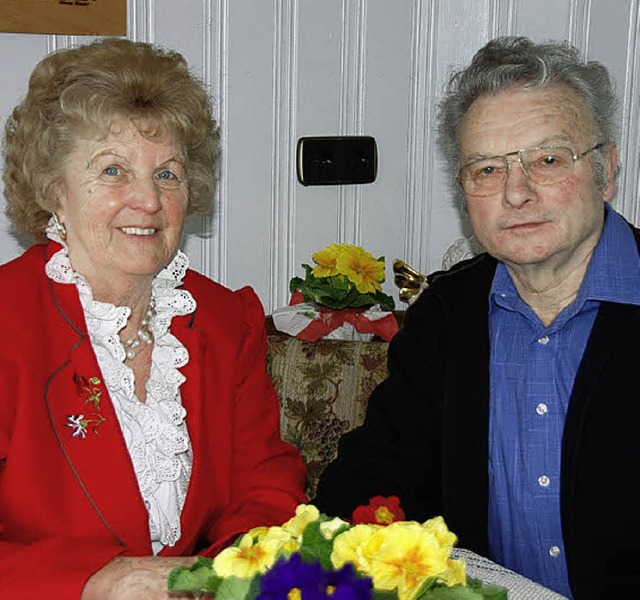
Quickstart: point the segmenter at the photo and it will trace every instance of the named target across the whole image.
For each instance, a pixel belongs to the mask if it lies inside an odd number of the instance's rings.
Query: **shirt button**
[[[561,551],[559,547],[557,546],[553,546],[549,549],[549,553],[552,558],[558,558],[560,555]]]
[[[545,335],[537,340],[539,344],[544,345],[546,345],[549,341],[549,337]]]
[[[540,486],[544,487],[548,487],[550,484],[550,480],[548,476],[544,475],[543,475],[538,478],[538,482]]]
[[[536,411],[538,415],[543,415],[547,413],[548,409],[547,405],[543,403],[539,403],[536,408]]]

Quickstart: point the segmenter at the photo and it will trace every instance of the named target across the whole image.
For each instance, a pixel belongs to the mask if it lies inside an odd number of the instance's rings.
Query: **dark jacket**
[[[489,363],[488,296],[496,266],[494,259],[483,254],[430,277],[430,285],[407,311],[404,326],[390,343],[388,361],[390,376],[376,388],[370,399],[364,425],[341,438],[338,457],[322,475],[314,503],[325,513],[349,517],[354,507],[377,495],[399,495],[408,519],[423,520],[441,514],[459,539],[458,545],[488,557],[488,467]],[[561,485],[561,516],[570,583],[576,600],[640,596],[640,505],[635,490],[640,489],[640,392],[636,376],[640,371],[640,307],[602,302],[572,389],[562,442]],[[640,246],[639,232],[633,231]]]

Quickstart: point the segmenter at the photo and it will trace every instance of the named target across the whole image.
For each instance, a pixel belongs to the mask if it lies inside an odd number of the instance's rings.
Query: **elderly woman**
[[[206,92],[178,53],[123,39],[104,39],[82,47],[49,54],[34,68],[26,95],[6,123],[4,177],[7,213],[17,230],[37,241],[21,257],[0,267],[1,338],[0,351],[0,597],[7,598],[165,598],[167,572],[198,554],[212,555],[250,527],[283,522],[303,502],[304,468],[298,453],[280,439],[277,397],[264,369],[266,346],[263,309],[250,287],[233,292],[188,269],[188,259],[179,249],[186,214],[207,212],[213,196],[219,139]]]

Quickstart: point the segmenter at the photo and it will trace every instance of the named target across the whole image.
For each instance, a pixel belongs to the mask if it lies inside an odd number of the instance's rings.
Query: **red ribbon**
[[[333,310],[322,306],[318,306],[319,318],[314,318],[307,327],[295,336],[305,341],[314,342],[346,323],[350,323],[356,331],[366,334],[373,334],[388,342],[393,338],[399,328],[396,318],[391,312],[384,317],[374,320],[370,320],[363,314],[369,307],[361,308]],[[302,292],[296,291],[292,295],[289,306],[303,303]]]

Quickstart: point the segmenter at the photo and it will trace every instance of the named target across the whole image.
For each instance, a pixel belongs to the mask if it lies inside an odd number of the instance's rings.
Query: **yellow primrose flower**
[[[448,570],[441,574],[440,577],[444,583],[448,586],[460,585],[465,586],[467,585],[466,569],[466,562],[462,559],[449,559],[447,562]]]
[[[251,536],[254,540],[258,540],[264,538],[268,531],[269,531],[269,527],[265,526],[261,526],[251,529],[246,533]]]
[[[312,272],[313,276],[320,278],[333,276],[339,274],[336,265],[338,257],[344,250],[344,244],[331,244],[322,250],[313,253],[312,258],[317,265]]]
[[[424,581],[429,578],[440,576],[448,570],[449,550],[440,546],[436,536],[416,522],[398,522],[382,528],[375,533],[373,538],[379,538],[378,550],[371,560],[368,573],[373,579],[374,588],[391,591],[397,588],[398,600],[411,600],[415,595]]]
[[[255,542],[260,542],[269,534],[271,539],[274,539],[276,535],[281,536],[282,539],[289,538],[288,541],[284,542],[281,548],[282,551],[293,553],[299,550],[300,546],[300,536],[295,536],[293,535],[282,527],[274,526],[271,527],[262,526],[251,529],[247,534],[252,536]]]
[[[256,540],[249,534],[243,535],[238,546],[226,548],[213,559],[213,568],[220,577],[252,577],[258,573],[265,573],[274,563],[277,555],[291,539],[290,534],[280,527],[271,527],[261,539]]]
[[[348,562],[352,563],[356,570],[368,575],[369,564],[372,558],[378,550],[378,545],[369,543],[379,526],[364,524],[358,524],[335,537],[330,558],[334,567],[338,569]]]
[[[346,276],[351,282],[355,284],[358,291],[363,294],[373,293],[382,289],[380,283],[384,281],[385,277],[384,270],[384,262],[376,260],[370,253],[358,246],[349,246],[339,255],[336,262],[336,266],[339,273]]]
[[[394,298],[383,292],[381,284],[385,281],[385,258],[376,259],[362,247],[351,244],[339,244],[333,243],[313,254],[314,267],[303,263],[305,278],[294,276],[289,283],[293,304],[301,302],[322,306],[334,311],[351,308],[362,309],[376,305],[383,311],[392,311],[395,306]]]
[[[457,542],[457,536],[449,530],[442,516],[438,516],[424,522],[423,526],[429,531],[435,535],[441,545],[448,547],[451,551]]]
[[[301,504],[296,507],[296,515],[282,525],[282,528],[288,532],[293,536],[297,538],[302,536],[304,530],[309,523],[317,521],[320,515],[319,511],[315,506],[311,505]]]
[[[319,529],[324,539],[328,540],[328,541],[332,540],[336,532],[345,526],[350,524],[338,517],[334,517],[333,519],[324,522],[320,524]]]

